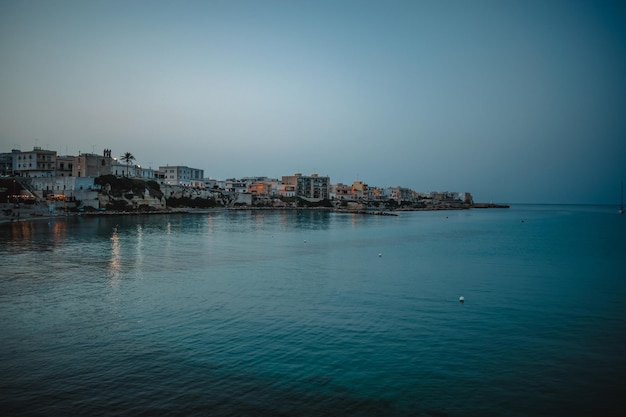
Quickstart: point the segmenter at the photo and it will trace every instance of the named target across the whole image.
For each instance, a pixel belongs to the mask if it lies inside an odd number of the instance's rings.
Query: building
[[[433,202],[444,202],[459,201],[463,201],[465,197],[463,193],[452,192],[444,191],[438,191],[436,192],[430,192],[430,196]]]
[[[282,183],[277,179],[272,179],[265,177],[256,177],[253,182],[249,183],[247,187],[247,192],[255,195],[271,197],[274,196],[279,195],[279,191],[282,187]]]
[[[296,195],[298,197],[317,201],[330,198],[330,178],[326,176],[321,177],[316,174],[311,174],[311,176],[304,176],[299,173],[297,173],[292,176],[282,176],[282,183],[285,185],[295,185]]]
[[[352,192],[356,199],[359,200],[364,199],[368,199],[369,197],[369,186],[363,182],[361,181],[353,181],[352,188]]]
[[[111,150],[105,149],[102,155],[91,153],[82,153],[76,157],[72,171],[74,176],[79,177],[98,177],[104,175],[110,175],[112,172],[112,167],[116,160],[111,157]]]
[[[133,165],[127,164],[121,161],[116,158],[114,158],[111,163],[111,168],[110,166],[111,174],[117,177],[128,177],[132,178],[137,176]]]
[[[159,177],[163,183],[170,185],[179,185],[197,187],[204,187],[204,170],[200,169],[192,168],[185,166],[168,166],[159,167]]]
[[[369,190],[369,200],[376,201],[382,200],[386,200],[387,198],[387,194],[385,189],[377,187],[370,187]]]
[[[297,181],[298,177],[302,175],[301,173],[297,173],[292,176],[282,176],[281,181],[282,185],[293,187],[294,192],[294,194],[297,186]]]
[[[46,198],[52,195],[68,197],[73,197],[77,191],[86,190],[97,190],[101,187],[94,184],[94,177],[54,176],[56,177],[47,177],[33,178],[31,181],[31,186],[36,195],[42,198]]]
[[[213,189],[221,188],[219,186],[219,182],[217,179],[209,178],[205,178],[204,181],[204,188]]]
[[[136,168],[137,176],[140,178],[147,180],[154,180],[155,178],[155,173],[154,169],[150,168],[146,168],[141,166],[137,166]]]
[[[289,184],[285,184],[281,182],[279,186],[277,187],[276,191],[276,195],[283,197],[295,197],[296,195],[296,185]]]
[[[353,181],[352,186],[341,183],[334,184],[331,188],[331,199],[354,201],[363,200],[380,200],[386,194],[376,187],[370,187],[365,183],[361,181]]]
[[[398,203],[407,202],[414,202],[419,200],[419,194],[412,190],[407,188],[397,186],[388,188],[387,193],[390,199],[396,200]]]
[[[232,178],[225,180],[224,187],[225,191],[239,194],[248,192],[248,185],[252,183],[243,179],[236,179]]]
[[[247,192],[254,195],[261,196],[269,196],[271,191],[271,189],[266,183],[262,182],[253,182],[255,183],[248,184],[247,187]]]
[[[74,176],[73,168],[76,158],[75,156],[63,155],[57,155],[56,162],[56,171],[55,175],[61,177],[70,177]]]
[[[44,150],[40,147],[34,147],[33,151],[18,152],[16,156],[16,165],[14,166],[14,170],[18,175],[26,177],[50,177],[55,175],[57,151]]]
[[[10,153],[0,153],[0,175],[13,175],[16,166],[17,156],[21,151],[17,149],[13,149]]]
[[[354,200],[354,195],[352,191],[352,187],[348,185],[341,183],[336,183],[331,188],[331,195],[330,195],[332,199],[343,200]]]

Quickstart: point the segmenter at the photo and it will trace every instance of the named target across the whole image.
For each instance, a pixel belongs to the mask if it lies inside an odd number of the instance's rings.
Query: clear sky
[[[332,183],[361,180],[373,186],[401,185],[419,191],[443,190],[472,192],[477,201],[568,203],[619,203],[620,181],[626,181],[626,7],[624,2],[538,0],[378,1],[272,0],[230,1],[0,0],[0,152],[39,146],[67,155],[112,149],[114,157],[131,151],[141,166],[184,165],[202,169],[212,178],[291,175],[296,172],[330,175]]]

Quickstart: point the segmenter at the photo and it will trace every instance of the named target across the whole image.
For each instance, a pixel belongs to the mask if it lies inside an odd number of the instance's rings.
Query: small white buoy
[[[382,257],[382,253],[379,253],[378,256],[381,257]]]
[[[464,302],[464,298],[465,297],[461,296],[460,295],[459,302],[463,303]]]

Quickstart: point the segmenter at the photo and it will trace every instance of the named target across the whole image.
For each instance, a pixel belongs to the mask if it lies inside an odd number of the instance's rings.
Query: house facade
[[[57,151],[45,150],[40,147],[35,147],[32,151],[19,152],[16,156],[16,160],[14,170],[18,175],[25,177],[50,177],[55,176]]]
[[[105,149],[102,155],[91,153],[82,153],[78,156],[74,157],[74,162],[72,168],[72,175],[76,177],[98,177],[104,175],[108,175],[112,174],[112,168],[117,161],[111,157],[111,150]]]
[[[0,175],[13,175],[16,166],[17,156],[21,151],[17,149],[14,149],[10,152],[0,153]]]
[[[164,183],[170,185],[179,185],[197,187],[204,187],[204,170],[200,169],[192,168],[185,166],[168,166],[159,166],[160,179]]]
[[[330,178],[327,176],[321,177],[316,174],[311,174],[311,176],[306,176],[300,175],[296,177],[296,196],[316,201],[330,198]]]

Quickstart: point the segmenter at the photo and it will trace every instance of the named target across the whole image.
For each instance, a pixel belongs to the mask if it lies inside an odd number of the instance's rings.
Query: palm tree
[[[127,167],[126,176],[128,176],[129,171],[129,167],[130,163],[136,160],[136,159],[133,154],[129,152],[125,152],[121,157],[121,160],[125,162]]]

